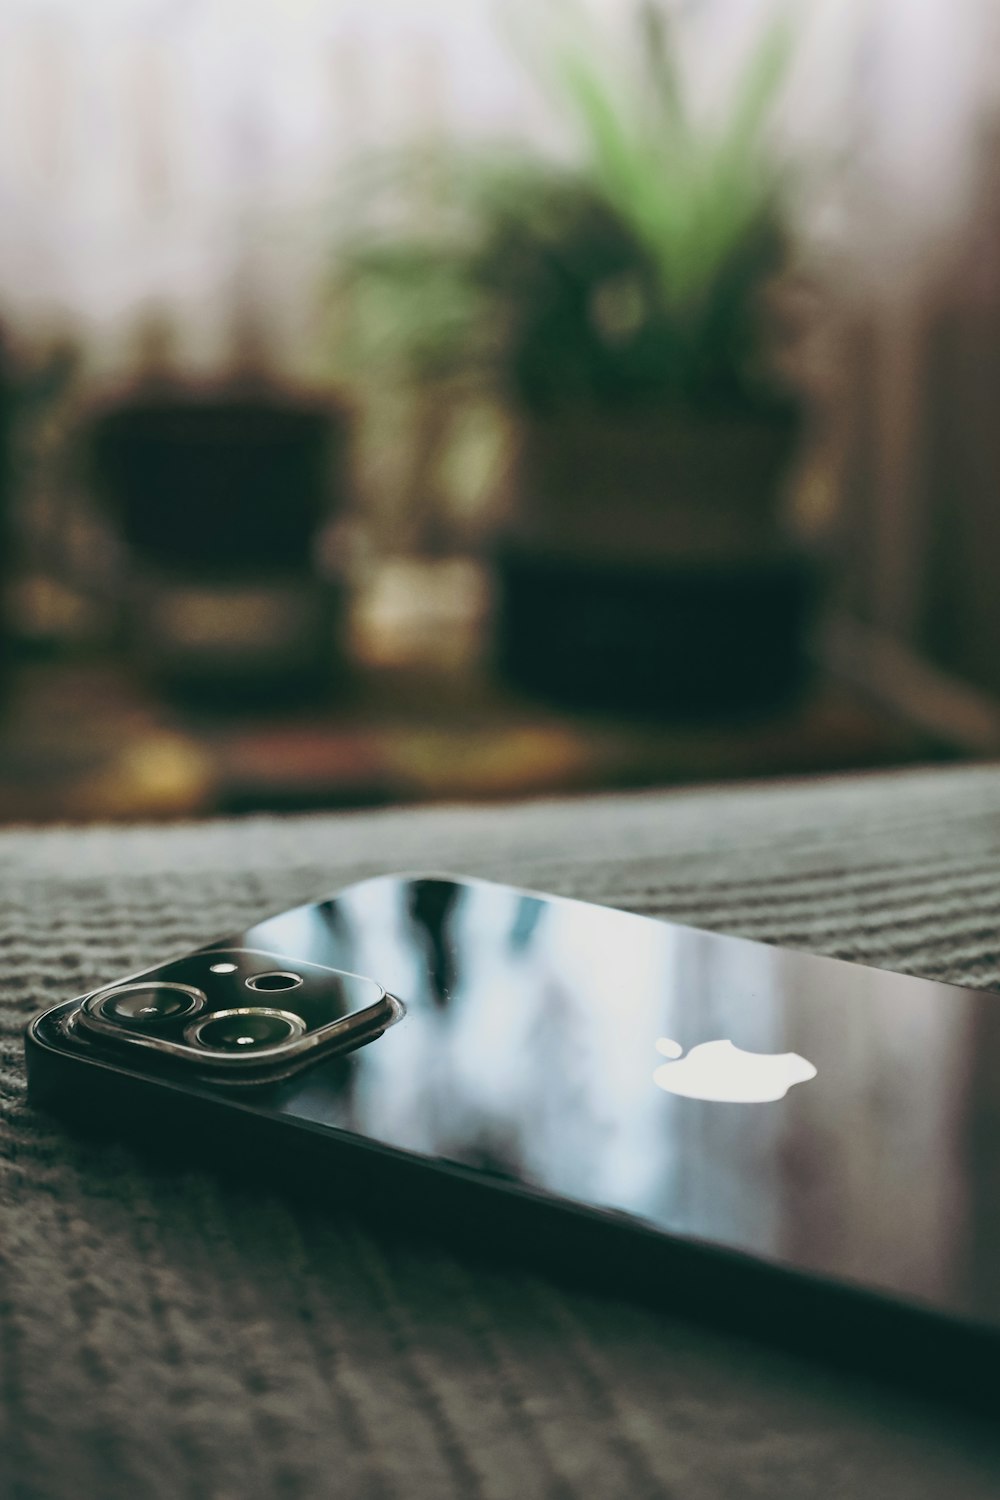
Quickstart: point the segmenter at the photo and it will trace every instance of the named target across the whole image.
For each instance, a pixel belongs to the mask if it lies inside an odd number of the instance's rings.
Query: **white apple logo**
[[[658,1052],[671,1060],[659,1066],[653,1074],[655,1083],[667,1092],[685,1097],[715,1102],[760,1103],[781,1100],[793,1085],[807,1081],[817,1076],[817,1070],[808,1060],[795,1053],[767,1054],[744,1051],[729,1040],[715,1040],[695,1045],[685,1057],[683,1047],[669,1038],[659,1038],[655,1044]]]

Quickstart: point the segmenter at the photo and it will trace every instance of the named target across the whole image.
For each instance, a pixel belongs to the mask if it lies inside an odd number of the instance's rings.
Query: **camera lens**
[[[289,1012],[264,1008],[241,1008],[216,1012],[187,1028],[185,1035],[188,1042],[216,1051],[223,1051],[238,1054],[279,1046],[303,1034],[305,1030],[305,1024],[300,1017]]]
[[[95,998],[92,1006],[101,1017],[131,1026],[156,1023],[192,1014],[204,1004],[205,998],[203,992],[195,988],[175,983],[150,981],[118,986]]]
[[[289,971],[270,971],[248,977],[245,982],[248,988],[260,992],[278,992],[298,987],[303,983],[302,976]]]

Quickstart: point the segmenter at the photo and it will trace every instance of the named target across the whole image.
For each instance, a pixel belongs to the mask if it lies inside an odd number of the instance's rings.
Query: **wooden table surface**
[[[822,680],[798,706],[753,722],[685,726],[617,721],[558,712],[498,689],[481,671],[371,668],[338,700],[301,710],[212,717],[173,705],[120,664],[99,660],[22,665],[12,677],[0,723],[0,822],[198,817],[219,812],[326,808],[451,800],[478,800],[822,772],[914,763],[942,757],[930,737],[833,680]]]

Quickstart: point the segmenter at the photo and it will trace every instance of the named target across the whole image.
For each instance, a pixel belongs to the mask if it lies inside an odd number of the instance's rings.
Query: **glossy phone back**
[[[647,1276],[689,1275],[692,1261],[671,1259],[661,1247],[721,1254],[729,1267],[753,1267],[772,1288],[776,1277],[862,1293],[863,1303],[927,1317],[935,1338],[947,1326],[976,1340],[1000,1338],[1000,1001],[994,996],[477,881],[397,876],[372,879],[317,904],[275,916],[213,948],[242,947],[371,977],[403,1002],[405,1014],[378,1039],[271,1084],[249,1089],[189,1073],[149,1078],[135,1058],[81,1052],[61,1028],[70,1005],[35,1021],[28,1039],[32,1081],[43,1103],[94,1102],[111,1075],[132,1080],[131,1099],[211,1104],[216,1120],[266,1122],[272,1149],[289,1164],[308,1142],[309,1173],[318,1194],[336,1200],[347,1174],[365,1174],[374,1158],[394,1161],[417,1199],[435,1174],[482,1188],[468,1214],[491,1202],[494,1221],[512,1225],[511,1198],[581,1214],[644,1240]],[[795,1315],[765,1298],[759,1320]],[[323,1145],[367,1150],[355,1162]],[[563,1260],[582,1242],[571,1234],[560,1243]]]

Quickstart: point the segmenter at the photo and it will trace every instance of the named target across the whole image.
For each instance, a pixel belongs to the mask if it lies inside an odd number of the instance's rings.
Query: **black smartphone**
[[[402,1231],[443,1233],[593,1284],[654,1298],[684,1312],[993,1406],[1000,1344],[1000,1001],[996,996],[475,880],[405,874],[372,879],[47,1010],[29,1024],[26,1040],[30,1099],[74,1119],[302,1187],[336,1211],[344,1201],[360,1203]]]

